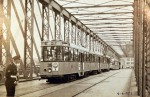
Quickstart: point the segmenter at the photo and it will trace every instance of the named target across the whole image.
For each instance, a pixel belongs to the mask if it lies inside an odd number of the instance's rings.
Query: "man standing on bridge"
[[[18,81],[17,74],[17,68],[16,64],[18,64],[20,59],[20,56],[17,56],[13,57],[13,62],[12,62],[7,66],[6,71],[6,76],[5,74],[6,78],[5,84],[7,93],[7,97],[14,97],[15,93],[15,87],[17,84],[17,79]]]

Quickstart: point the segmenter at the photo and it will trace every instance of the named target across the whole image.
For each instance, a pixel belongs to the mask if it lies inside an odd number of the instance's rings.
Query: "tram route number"
[[[117,95],[132,95],[132,92],[118,92]]]

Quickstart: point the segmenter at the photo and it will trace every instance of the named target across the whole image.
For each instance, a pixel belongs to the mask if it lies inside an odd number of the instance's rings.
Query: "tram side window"
[[[97,56],[95,54],[95,62],[97,62]]]
[[[94,62],[94,57],[92,53],[92,62]]]
[[[74,61],[74,52],[72,48],[71,49],[71,61]]]
[[[102,56],[100,59],[101,63],[104,63],[104,58]]]
[[[92,61],[91,54],[89,54],[89,62],[91,62]]]
[[[97,62],[97,57],[98,56],[94,55],[95,59],[94,62]]]
[[[97,57],[98,56],[94,55],[95,59],[95,62],[97,62]]]
[[[96,62],[99,62],[99,58],[100,57],[96,56]]]
[[[113,64],[111,65],[115,65],[115,62],[114,61],[110,62]]]
[[[84,52],[84,62],[88,61],[87,60],[87,54],[88,53]]]
[[[71,48],[69,48],[70,53],[69,54],[70,61],[73,61],[73,56],[74,58],[73,53],[73,49]]]
[[[94,61],[93,60],[92,54],[90,54],[90,62]]]
[[[79,58],[78,51],[77,49],[74,49],[74,61],[78,61]]]
[[[107,63],[110,64],[110,60],[111,59],[107,58]]]
[[[69,57],[69,52],[70,54],[69,49],[68,47],[64,47],[64,61],[69,61],[70,60]]]
[[[98,62],[98,56],[96,54],[95,58],[95,62]]]
[[[90,62],[90,55],[91,54],[87,53],[87,62]]]
[[[83,60],[84,58],[81,52],[79,50],[79,60],[80,62],[85,60]],[[81,59],[82,59],[82,60],[81,61]]]
[[[95,56],[93,55],[92,54],[93,58],[93,62],[95,62]]]
[[[106,63],[106,57],[104,57],[104,63]]]
[[[119,65],[119,62],[117,61],[115,61],[115,65]]]

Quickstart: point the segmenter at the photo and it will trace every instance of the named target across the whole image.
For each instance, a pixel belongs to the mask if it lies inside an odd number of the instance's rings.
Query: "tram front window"
[[[44,61],[62,61],[63,57],[62,59],[62,47],[58,46],[53,46],[49,47],[44,47],[43,52],[43,57]]]

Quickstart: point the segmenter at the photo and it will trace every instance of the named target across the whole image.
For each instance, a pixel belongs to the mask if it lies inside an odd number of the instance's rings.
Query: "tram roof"
[[[59,42],[59,40],[55,41],[56,40],[52,41],[54,40],[50,41],[48,40],[46,41],[42,41],[41,45],[42,47],[55,46],[59,46],[70,47],[78,50],[82,52],[89,52],[89,53],[101,56],[103,55],[102,52],[94,52],[90,50],[89,49],[84,47],[80,47],[76,45],[71,43],[69,44],[65,42],[60,40]]]

